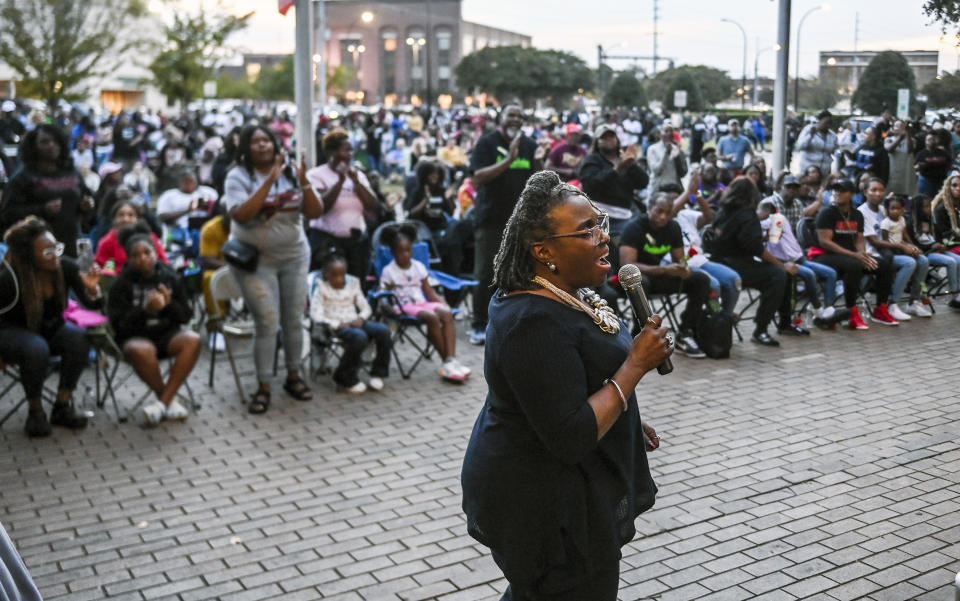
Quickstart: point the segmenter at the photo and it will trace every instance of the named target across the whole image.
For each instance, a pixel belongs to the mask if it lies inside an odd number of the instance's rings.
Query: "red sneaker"
[[[866,330],[870,328],[864,321],[861,317],[859,311],[858,307],[854,306],[855,307],[850,308],[850,312],[849,327],[855,330]]]
[[[871,319],[876,322],[884,325],[893,326],[899,325],[899,322],[891,316],[885,303],[877,305],[872,314]]]

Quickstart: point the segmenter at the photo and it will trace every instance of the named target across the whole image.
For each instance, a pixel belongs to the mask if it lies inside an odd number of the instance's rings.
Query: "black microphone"
[[[618,279],[630,302],[635,317],[642,328],[646,324],[652,313],[649,303],[642,286],[642,275],[638,267],[633,264],[625,264],[618,270]],[[657,368],[659,375],[666,375],[672,372],[674,368],[671,360],[668,356]]]

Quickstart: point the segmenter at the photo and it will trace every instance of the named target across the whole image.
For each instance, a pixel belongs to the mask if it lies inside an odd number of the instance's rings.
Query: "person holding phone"
[[[324,136],[322,145],[329,162],[306,171],[306,176],[311,185],[319,192],[323,207],[322,215],[309,221],[308,237],[311,254],[310,270],[322,269],[324,258],[333,251],[345,257],[348,264],[348,273],[358,278],[365,277],[369,268],[370,246],[364,211],[376,211],[377,199],[365,174],[353,166],[353,149],[348,133],[341,129],[335,129]]]
[[[277,342],[277,332],[282,328],[284,352],[287,369],[285,391],[297,401],[310,401],[313,395],[298,371],[303,343],[301,319],[307,295],[306,285],[311,253],[303,226],[303,218],[315,219],[324,213],[324,206],[306,175],[305,159],[301,157],[298,169],[288,163],[284,152],[271,132],[260,125],[249,125],[242,130],[238,145],[237,165],[229,171],[225,180],[223,201],[231,219],[230,238],[255,248],[258,254],[258,264],[253,272],[230,266],[255,320],[254,357],[259,385],[247,409],[252,413],[261,414],[268,410],[271,398],[272,365]]]

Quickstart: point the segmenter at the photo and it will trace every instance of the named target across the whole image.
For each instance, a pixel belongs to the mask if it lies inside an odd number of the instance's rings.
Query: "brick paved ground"
[[[425,365],[408,381],[390,379],[386,392],[351,398],[334,392],[328,378],[315,385],[319,400],[301,404],[280,395],[266,416],[249,416],[236,400],[225,362],[211,391],[199,372],[191,380],[205,406],[187,422],[146,430],[101,414],[86,431],[76,435],[58,429],[50,440],[28,441],[19,414],[0,431],[0,518],[20,549],[46,599],[192,599],[496,600],[505,585],[487,553],[467,536],[460,512],[459,468],[472,423],[486,392],[479,373],[464,387],[443,384]],[[868,332],[815,332],[811,339],[788,339],[779,351],[739,343],[727,361],[678,359],[674,376],[648,376],[640,386],[641,408],[663,437],[663,448],[651,457],[660,492],[657,507],[638,519],[639,537],[623,551],[621,599],[687,599],[948,600],[960,560],[960,368],[956,363],[960,314],[942,306],[937,317],[892,328],[875,325]],[[481,352],[463,343],[462,359],[480,371]]]

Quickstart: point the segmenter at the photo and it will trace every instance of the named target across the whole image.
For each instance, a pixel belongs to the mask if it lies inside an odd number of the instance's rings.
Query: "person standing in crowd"
[[[58,127],[48,124],[43,124],[25,134],[20,147],[21,168],[10,180],[5,187],[0,205],[0,231],[4,231],[14,223],[30,215],[44,219],[56,239],[64,244],[65,255],[76,258],[79,225],[94,209],[94,202],[80,175],[74,167],[66,136]]]
[[[916,177],[913,170],[914,160],[913,161],[914,149],[913,138],[910,134],[907,122],[903,120],[897,120],[894,124],[883,143],[889,158],[889,178],[887,184],[887,190],[892,193],[911,196],[915,193]]]
[[[686,160],[680,147],[674,140],[674,130],[672,126],[666,123],[661,127],[659,141],[649,146],[646,152],[647,164],[652,176],[649,183],[647,197],[652,198],[664,185],[673,184],[680,185],[682,175],[680,167],[685,166]]]
[[[88,419],[75,409],[71,402],[73,392],[88,361],[89,343],[83,329],[64,320],[68,292],[74,294],[84,306],[97,307],[102,306],[99,269],[94,265],[87,273],[81,273],[75,261],[69,258],[61,258],[63,244],[57,241],[45,223],[36,217],[30,216],[12,226],[3,238],[9,249],[0,267],[0,363],[17,364],[29,409],[25,433],[32,438],[51,434],[51,424],[76,429],[85,427]],[[42,405],[43,384],[48,374],[49,360],[52,355],[60,356],[60,379],[55,402],[48,421]]]
[[[735,119],[730,119],[728,123],[728,133],[718,140],[717,147],[718,159],[722,167],[729,170],[735,174],[743,169],[746,155],[752,152],[752,147],[750,141],[746,136],[740,135],[740,123]]]
[[[423,222],[429,230],[440,255],[442,268],[447,273],[456,275],[461,272],[460,266],[463,256],[464,244],[470,233],[470,226],[452,218],[456,210],[455,188],[445,188],[443,184],[443,168],[438,162],[423,159],[417,166],[417,186],[413,194],[405,200],[404,207],[409,218]]]
[[[672,207],[671,197],[665,192],[659,192],[650,201],[649,211],[629,222],[624,230],[619,251],[621,265],[635,264],[643,275],[643,287],[648,294],[685,293],[688,298],[680,318],[680,327],[675,346],[688,357],[701,358],[706,356],[696,343],[694,335],[710,291],[710,278],[706,273],[692,270],[686,263],[682,231],[678,221],[671,219]],[[664,266],[663,261],[668,254],[670,262]]]
[[[558,173],[563,181],[569,181],[576,178],[579,169],[588,151],[580,143],[582,131],[581,127],[575,123],[568,123],[565,127],[565,140],[553,147],[548,157],[545,168],[552,170]]]
[[[859,179],[864,172],[869,172],[875,177],[879,178],[885,185],[889,179],[890,169],[890,158],[884,147],[883,141],[879,139],[877,129],[869,126],[864,133],[864,140],[855,151],[856,161],[856,169],[855,178]]]
[[[635,145],[622,149],[614,129],[608,125],[601,125],[596,129],[590,151],[582,161],[577,176],[584,191],[610,219],[611,253],[616,253],[612,257],[612,271],[618,270],[620,238],[624,228],[633,215],[636,195],[649,185],[649,175],[637,162],[637,149]]]
[[[877,305],[871,317],[877,322],[886,325],[898,325],[897,321],[890,316],[886,304],[892,287],[893,273],[889,260],[872,256],[866,249],[864,235],[864,215],[852,206],[852,197],[858,186],[851,180],[839,180],[830,186],[833,191],[832,203],[822,208],[816,218],[818,244],[811,253],[814,261],[832,267],[844,283],[845,306],[852,312],[848,323],[851,329],[868,330],[856,304],[861,288],[861,281],[865,273],[876,275],[876,295]]]
[[[718,213],[712,225],[716,238],[709,249],[712,259],[723,263],[737,271],[741,278],[742,285],[758,289],[761,295],[755,319],[755,329],[751,337],[752,341],[765,346],[779,346],[779,341],[770,336],[767,329],[783,300],[788,280],[787,274],[796,275],[796,266],[783,264],[767,250],[764,244],[761,225],[755,209],[759,200],[759,191],[747,177],[741,176],[734,180],[725,192]]]
[[[113,130],[112,138],[114,147],[111,160],[122,164],[124,172],[129,171],[133,163],[140,161],[141,146],[145,138],[145,128],[133,122],[126,113],[121,113],[118,117]]]
[[[509,104],[502,108],[496,129],[484,135],[478,140],[473,152],[471,162],[472,181],[477,191],[473,213],[475,226],[474,279],[479,280],[474,292],[470,344],[484,345],[488,317],[487,308],[491,298],[495,256],[500,246],[505,225],[528,179],[533,172],[541,169],[546,149],[522,133],[523,115],[521,105]]]
[[[925,135],[925,147],[916,153],[914,169],[918,177],[917,182],[917,190],[921,194],[933,197],[940,191],[952,163],[951,151],[941,144],[940,145],[936,134],[932,132]]]
[[[328,161],[324,164],[311,169],[304,175],[319,194],[322,201],[322,214],[310,220],[308,233],[311,255],[310,270],[322,269],[323,259],[332,252],[345,256],[348,263],[348,273],[358,278],[365,277],[369,268],[370,248],[364,211],[374,211],[377,206],[377,199],[365,174],[353,166],[353,150],[347,131],[336,129],[324,135],[323,145]]]
[[[228,174],[225,183],[224,204],[231,217],[231,239],[254,248],[258,255],[258,265],[253,273],[231,265],[231,271],[238,283],[255,322],[254,356],[258,385],[247,410],[260,415],[268,410],[271,398],[271,367],[277,342],[277,332],[282,327],[283,343],[287,372],[284,390],[297,401],[312,400],[312,393],[300,375],[299,368],[303,342],[301,321],[307,296],[306,278],[310,261],[310,250],[303,227],[301,214],[309,220],[322,216],[324,207],[307,177],[304,158],[296,171],[286,160],[286,155],[270,131],[261,126],[249,125],[241,132],[236,165]]]
[[[604,283],[610,265],[606,260],[608,236],[602,214],[581,191],[560,181],[558,174],[548,171],[531,176],[506,226],[496,261],[485,364],[489,391],[470,438],[462,467],[463,506],[469,535],[490,549],[509,586],[501,601],[548,599],[555,601],[615,601],[619,585],[620,549],[635,536],[635,519],[654,504],[657,489],[648,468],[647,453],[659,447],[657,432],[641,419],[634,390],[643,376],[671,355],[673,344],[659,316],[652,316],[632,342],[626,327],[607,306],[584,290]]]
[[[804,173],[809,166],[817,166],[821,173],[830,173],[834,153],[838,147],[838,137],[830,128],[832,123],[832,114],[825,110],[818,114],[816,123],[810,123],[801,130],[796,143],[796,150],[801,151],[800,170]]]

